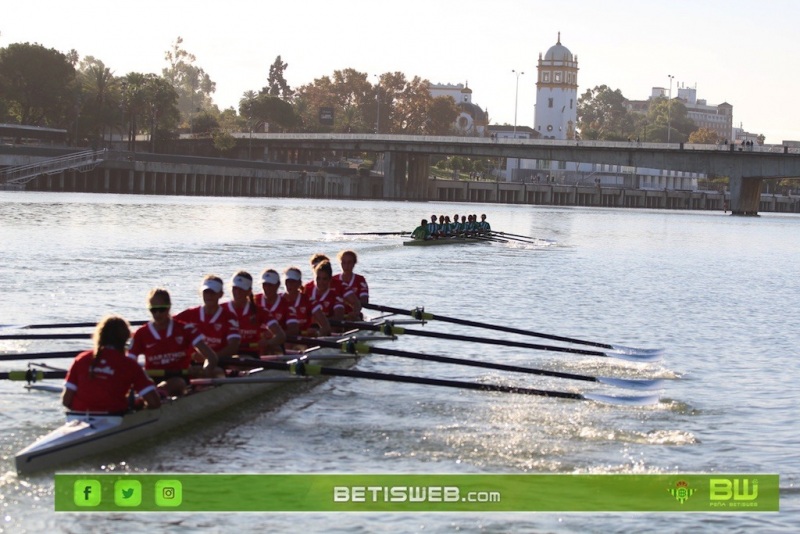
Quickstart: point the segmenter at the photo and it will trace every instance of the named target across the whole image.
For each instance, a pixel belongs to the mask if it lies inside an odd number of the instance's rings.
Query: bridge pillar
[[[384,177],[383,198],[402,198],[403,191],[402,187],[405,183],[408,160],[406,154],[397,152],[385,152],[383,160],[383,171]]]
[[[430,160],[428,155],[420,154],[408,154],[408,176],[406,192],[406,198],[421,200],[428,199],[428,178],[430,171]]]
[[[740,176],[730,176],[731,205],[731,215],[753,216],[757,216],[760,202],[762,186],[763,181],[759,178],[749,178],[745,179]]]

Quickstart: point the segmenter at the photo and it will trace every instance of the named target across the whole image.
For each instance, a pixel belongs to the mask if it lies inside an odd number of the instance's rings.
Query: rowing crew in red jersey
[[[282,346],[286,338],[284,330],[277,319],[265,308],[258,306],[252,291],[253,276],[245,271],[239,271],[232,278],[232,291],[233,299],[224,306],[237,318],[241,337],[239,355],[256,355],[257,356],[282,353]]]
[[[345,319],[358,320],[362,319],[361,310],[361,306],[369,303],[369,289],[366,279],[361,275],[353,272],[354,268],[357,263],[357,256],[355,252],[351,250],[342,250],[337,256],[343,273],[333,275],[332,285],[338,286],[345,302]]]
[[[281,298],[282,296],[279,290],[281,284],[280,275],[274,269],[267,269],[261,274],[262,287],[263,293],[259,294],[255,296],[255,301],[258,306],[268,311],[279,323],[284,332],[289,331],[289,325],[297,322],[286,299]]]
[[[78,354],[67,373],[65,386],[62,396],[62,404],[72,411],[87,412],[121,413],[129,410],[128,392],[132,389],[143,399],[148,408],[159,408],[160,398],[152,381],[141,367],[125,355],[125,346],[130,336],[130,328],[126,320],[120,317],[110,316],[102,319],[97,325],[93,337],[95,349]]]
[[[155,287],[148,295],[148,308],[153,317],[152,321],[140,327],[134,335],[129,355],[134,361],[143,356],[145,369],[190,372],[192,360],[192,354],[196,354],[204,360],[203,369],[189,374],[198,376],[203,375],[208,377],[219,376],[220,372],[217,367],[218,359],[217,355],[206,343],[203,335],[196,326],[185,323],[170,316],[171,298],[167,290]],[[171,376],[159,385],[171,396],[178,396],[186,393],[187,381],[181,376]]]
[[[282,296],[291,309],[296,321],[288,325],[287,335],[292,336],[317,334],[324,336],[331,335],[331,328],[321,306],[312,306],[307,296],[301,291],[302,283],[301,271],[296,267],[288,267],[284,274],[284,283],[287,291]]]
[[[227,309],[220,306],[219,302],[223,295],[223,282],[217,275],[205,275],[200,288],[204,305],[190,308],[181,312],[174,317],[178,320],[196,326],[205,337],[206,342],[219,358],[232,357],[238,353],[241,338],[237,318]]]

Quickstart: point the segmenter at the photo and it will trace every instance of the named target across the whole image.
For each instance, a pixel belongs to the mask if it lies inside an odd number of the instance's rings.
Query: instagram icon
[[[155,504],[160,507],[177,507],[181,505],[182,501],[182,483],[178,480],[158,480],[155,485]]]

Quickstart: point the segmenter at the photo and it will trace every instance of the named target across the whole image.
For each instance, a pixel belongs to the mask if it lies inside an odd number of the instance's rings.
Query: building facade
[[[435,98],[444,96],[453,98],[459,113],[453,125],[455,133],[462,135],[467,135],[482,136],[487,135],[488,117],[488,112],[472,102],[472,91],[467,84],[462,84],[432,84],[429,89],[431,96]]]

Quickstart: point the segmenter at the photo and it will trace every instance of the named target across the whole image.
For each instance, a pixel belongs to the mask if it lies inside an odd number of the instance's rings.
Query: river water
[[[656,406],[633,407],[466,391],[336,378],[281,406],[246,406],[203,428],[194,427],[144,449],[72,466],[71,471],[282,473],[286,472],[399,473],[780,473],[782,511],[777,514],[159,514],[54,514],[52,475],[16,477],[12,454],[63,420],[56,394],[25,391],[19,383],[0,381],[0,531],[232,531],[385,532],[408,531],[564,532],[703,531],[796,531],[800,526],[800,431],[797,426],[800,329],[796,300],[800,290],[800,217],[766,214],[759,218],[735,218],[719,213],[431,203],[133,196],[0,192],[0,325],[88,321],[114,311],[132,320],[145,318],[144,298],[153,285],[170,288],[176,310],[200,303],[196,289],[203,274],[214,272],[227,279],[241,267],[256,275],[265,267],[301,266],[308,277],[308,256],[319,251],[332,255],[347,247],[359,252],[357,270],[369,279],[372,302],[409,309],[418,305],[433,313],[588,339],[667,350],[661,362],[647,365],[414,337],[400,338],[390,348],[549,368],[589,375],[672,378]],[[407,231],[432,213],[486,213],[494,229],[555,241],[531,245],[518,243],[441,247],[403,247],[398,236],[345,236],[343,232]],[[607,387],[372,355],[359,363],[359,369],[521,385],[567,391],[613,393]],[[0,352],[32,352],[85,347],[82,342],[1,341]],[[431,322],[426,329],[492,337],[499,333]],[[21,367],[0,361],[0,371]]]

